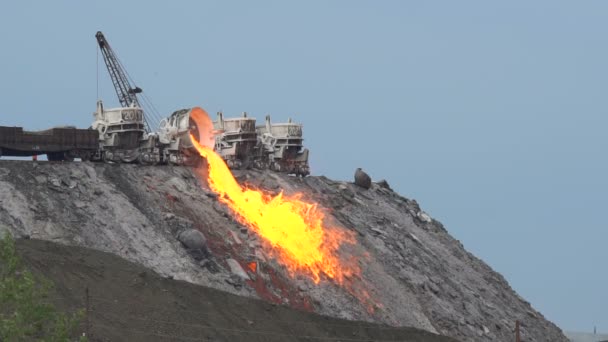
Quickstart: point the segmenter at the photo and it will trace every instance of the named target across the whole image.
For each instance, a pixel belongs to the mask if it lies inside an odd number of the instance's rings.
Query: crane
[[[141,108],[137,95],[142,93],[142,89],[136,86],[131,86],[130,78],[128,74],[124,69],[117,56],[112,49],[110,45],[101,31],[98,31],[95,36],[103,56],[104,61],[115,89],[117,96],[122,107],[133,107],[133,106]],[[151,133],[151,128],[146,115],[146,112],[154,114],[154,108],[144,108],[144,122],[146,133]],[[153,107],[150,103],[149,107]],[[160,121],[156,117],[155,120]]]

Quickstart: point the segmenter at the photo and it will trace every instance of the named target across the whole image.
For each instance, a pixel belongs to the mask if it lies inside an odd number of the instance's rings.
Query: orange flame
[[[208,169],[205,175],[211,189],[218,194],[220,200],[232,209],[241,223],[251,228],[272,245],[279,257],[279,261],[286,266],[292,276],[297,272],[309,275],[315,283],[319,283],[322,274],[340,284],[348,277],[360,274],[359,264],[346,262],[339,257],[338,252],[343,243],[355,244],[356,240],[353,233],[338,227],[324,226],[324,213],[315,204],[304,201],[301,195],[287,196],[282,193],[272,196],[262,191],[243,187],[238,184],[222,158],[209,147],[201,145],[195,138],[191,136],[194,147],[207,162]]]

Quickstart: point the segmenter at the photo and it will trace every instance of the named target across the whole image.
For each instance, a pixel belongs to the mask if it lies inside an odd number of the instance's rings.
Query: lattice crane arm
[[[135,105],[135,106],[140,107],[136,94],[141,93],[142,89],[138,87],[132,87],[118,59],[101,31],[96,32],[96,38],[101,51],[117,95],[120,103],[122,107],[127,107]]]

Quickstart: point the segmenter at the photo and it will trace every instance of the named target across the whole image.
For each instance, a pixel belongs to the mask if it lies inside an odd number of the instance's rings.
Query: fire
[[[252,229],[272,245],[280,260],[292,275],[297,272],[309,275],[315,283],[319,283],[323,275],[341,284],[346,278],[360,274],[359,264],[346,262],[339,257],[338,251],[343,243],[354,244],[356,240],[352,233],[341,228],[324,225],[325,214],[317,205],[303,200],[301,195],[287,196],[282,193],[272,196],[262,191],[241,186],[235,179],[222,158],[210,147],[201,145],[192,135],[191,137],[194,147],[208,163],[207,180],[211,189],[218,194],[221,201],[231,208],[240,222]]]

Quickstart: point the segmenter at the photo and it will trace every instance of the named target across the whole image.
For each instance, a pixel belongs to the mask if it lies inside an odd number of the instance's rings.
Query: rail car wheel
[[[79,154],[80,160],[84,162],[89,161],[92,159],[92,153],[90,152],[80,152]]]
[[[253,158],[249,157],[250,156],[245,156],[242,160],[241,162],[240,169],[247,170],[253,169],[252,168],[254,163]]]
[[[143,165],[155,165],[159,162],[149,154],[145,153],[143,153],[138,156],[138,162]]]

